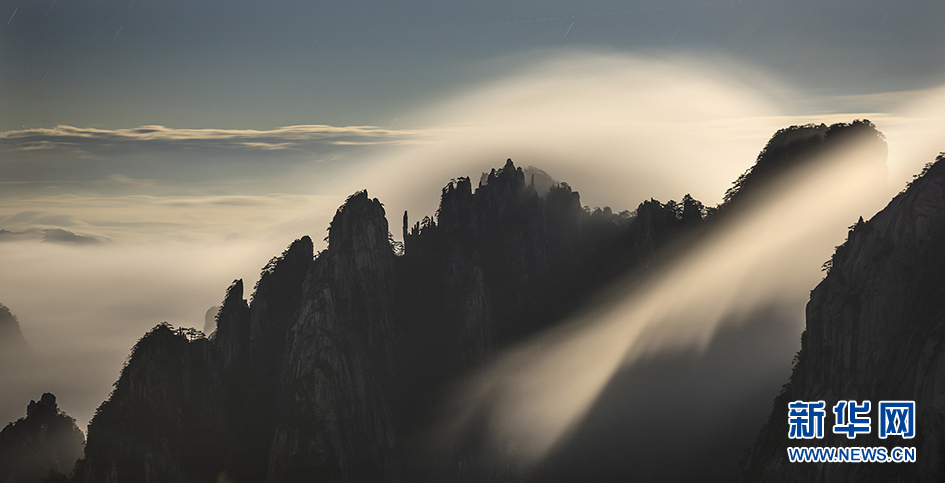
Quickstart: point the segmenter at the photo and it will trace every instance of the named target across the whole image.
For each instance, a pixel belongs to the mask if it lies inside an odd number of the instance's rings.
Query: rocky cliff
[[[59,410],[54,394],[45,393],[38,401],[30,401],[27,410],[27,416],[7,425],[0,433],[0,481],[7,483],[39,483],[44,481],[47,477],[68,474],[77,460],[82,456],[85,437],[76,425],[75,420]]]
[[[390,389],[396,369],[393,353],[395,339],[391,308],[394,283],[394,254],[388,239],[388,226],[381,203],[363,191],[351,196],[335,215],[329,230],[329,247],[312,264],[301,286],[301,305],[288,333],[283,372],[283,404],[269,455],[268,481],[399,481],[399,467],[389,399]]]
[[[828,482],[851,481],[941,481],[945,476],[942,460],[945,438],[945,256],[945,161],[942,156],[884,209],[866,223],[860,218],[831,260],[829,273],[813,291],[806,311],[807,325],[793,375],[776,401],[769,420],[745,462],[743,481],[793,482],[797,481]],[[918,459],[914,464],[875,463],[853,464],[827,463],[788,463],[787,446],[916,446]],[[880,400],[914,400],[916,404],[916,438],[907,441],[898,436],[878,439],[878,405]],[[794,401],[825,401],[828,407],[823,439],[805,440],[789,439],[788,404]],[[871,400],[872,433],[851,439],[831,432],[834,417],[829,408],[839,400]]]
[[[223,363],[221,355],[200,332],[183,329],[175,330],[163,323],[147,333],[135,346],[109,399],[98,408],[89,426],[85,458],[76,465],[75,478],[79,481],[126,483],[160,481],[214,481],[225,469],[224,462],[228,462],[234,445],[234,433],[240,426],[232,426],[230,403],[224,396],[224,382],[221,376]]]

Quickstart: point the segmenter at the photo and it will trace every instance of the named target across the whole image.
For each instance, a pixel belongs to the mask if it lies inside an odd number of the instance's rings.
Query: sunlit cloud
[[[449,179],[468,175],[476,182],[480,173],[503,164],[508,157],[521,166],[537,166],[580,192],[583,205],[633,210],[643,199],[679,200],[687,193],[709,205],[716,205],[734,180],[751,164],[774,131],[792,125],[848,122],[857,118],[869,118],[883,130],[891,114],[854,112],[799,113],[802,96],[777,80],[727,57],[641,56],[595,52],[551,52],[525,63],[504,77],[423,109],[414,116],[432,129],[425,143],[387,151],[365,170],[350,171],[350,188],[368,187],[396,214],[408,210],[413,221],[436,212],[436,197],[423,198],[416,193],[435,192]]]
[[[875,170],[877,150],[853,148],[816,163],[816,171],[793,174],[767,190],[764,198],[754,198],[750,208],[721,222],[715,230],[643,280],[629,279],[573,317],[567,323],[501,354],[487,367],[470,377],[447,413],[440,435],[447,444],[482,431],[482,424],[487,424],[489,455],[517,463],[536,464],[575,429],[611,378],[623,367],[659,353],[680,349],[697,353],[705,348],[725,320],[736,320],[773,304],[801,308],[821,275],[820,267],[843,237],[847,226],[863,214],[870,216],[887,201],[876,187],[885,185],[885,169]]]

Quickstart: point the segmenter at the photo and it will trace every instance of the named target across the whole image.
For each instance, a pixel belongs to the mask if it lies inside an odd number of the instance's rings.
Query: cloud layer
[[[332,191],[337,173],[353,169],[373,152],[424,142],[427,133],[415,130],[392,130],[369,126],[294,125],[269,130],[183,129],[152,125],[132,128],[108,129],[60,125],[52,128],[14,130],[0,133],[0,200],[0,219],[18,213],[10,210],[29,198],[41,204],[63,201],[55,197],[112,198],[141,196],[168,197],[214,197],[216,203],[232,204],[242,202],[232,196],[267,196],[274,193],[309,194]],[[67,228],[64,224],[50,224],[54,227]],[[42,210],[25,206],[24,210]],[[0,228],[14,229],[1,223]]]

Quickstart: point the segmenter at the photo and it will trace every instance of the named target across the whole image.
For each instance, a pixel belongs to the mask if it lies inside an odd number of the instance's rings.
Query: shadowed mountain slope
[[[743,481],[790,482],[794,481],[835,482],[941,481],[945,474],[942,456],[945,440],[945,350],[945,164],[942,155],[870,221],[859,220],[831,259],[829,273],[812,293],[807,309],[807,326],[792,376],[775,402],[769,419],[745,463]],[[863,463],[788,463],[786,448],[790,446],[917,447],[918,458],[915,464]],[[789,439],[788,403],[795,401],[825,401],[827,408],[823,439],[803,440]],[[852,439],[831,432],[834,416],[829,409],[839,400],[871,400],[872,432]],[[881,441],[878,436],[880,400],[915,400],[915,439],[907,440],[895,435]]]

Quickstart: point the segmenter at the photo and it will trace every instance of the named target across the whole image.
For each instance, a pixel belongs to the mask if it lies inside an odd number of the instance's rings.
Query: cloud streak
[[[0,134],[0,148],[19,151],[33,151],[63,149],[104,150],[132,147],[144,149],[186,149],[203,148],[232,150],[236,149],[256,151],[277,151],[310,148],[315,145],[338,146],[383,145],[409,144],[415,142],[422,133],[418,131],[404,130],[390,130],[372,126],[293,125],[269,130],[200,129],[173,128],[157,125],[152,125],[120,129],[103,129],[61,125],[51,128],[39,128],[7,131]]]

